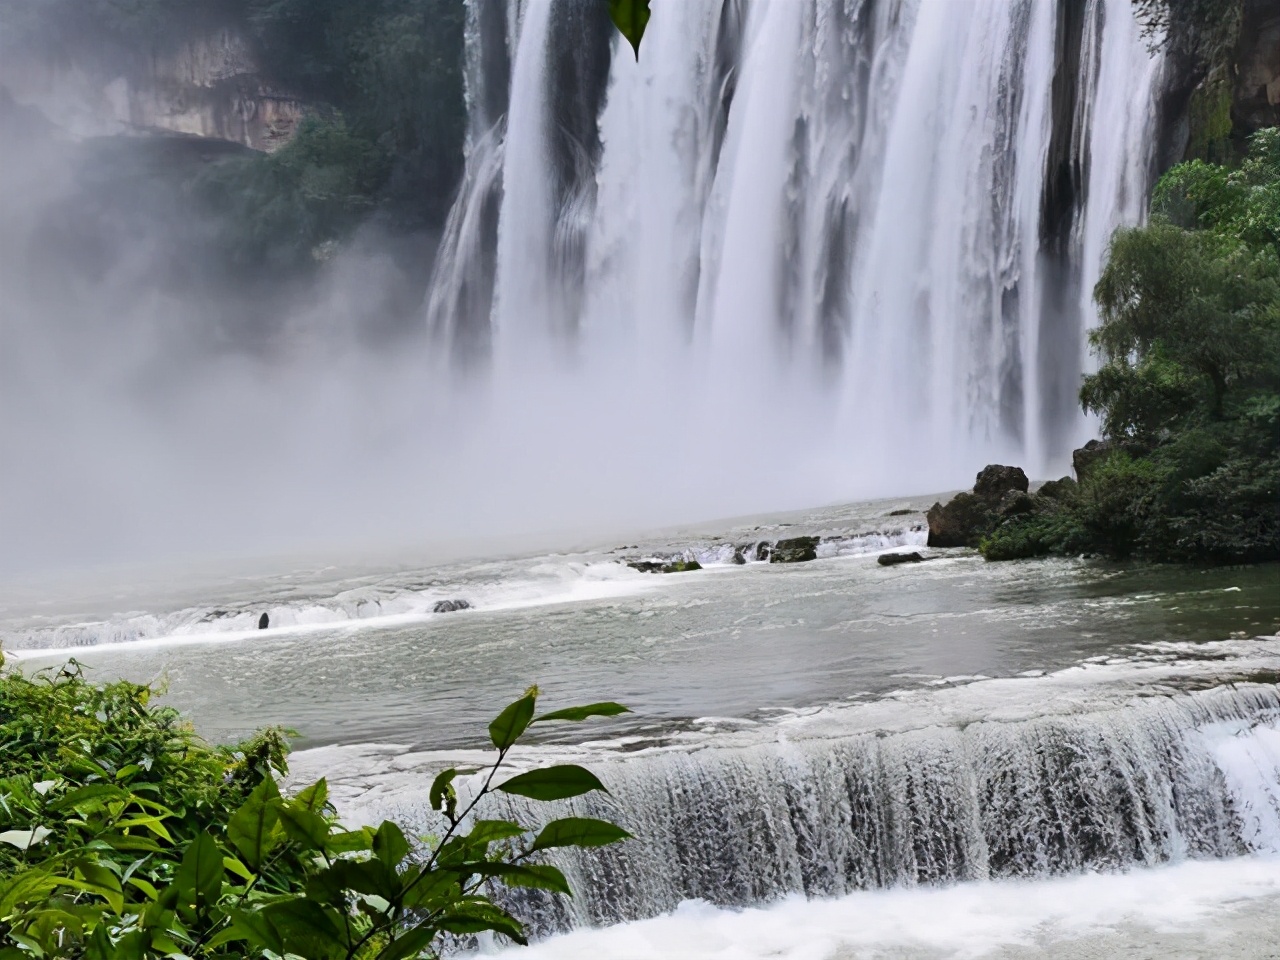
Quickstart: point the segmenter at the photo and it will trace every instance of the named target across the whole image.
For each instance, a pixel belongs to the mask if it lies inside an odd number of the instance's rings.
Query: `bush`
[[[513,821],[477,819],[481,802],[495,791],[543,802],[605,789],[589,771],[571,764],[534,770],[494,783],[508,755],[531,724],[616,715],[626,709],[607,702],[535,716],[537,691],[532,689],[501,712],[488,729],[497,754],[470,801],[462,805],[454,785],[460,771],[443,771],[431,786],[430,803],[441,815],[441,836],[410,841],[393,822],[347,831],[337,819],[324,779],[291,796],[282,795],[278,779],[285,770],[285,740],[273,730],[234,750],[204,745],[172,709],[152,706],[150,687],[126,683],[90,685],[75,664],[31,678],[0,673],[0,943],[0,956],[102,958],[291,956],[308,959],[437,957],[443,938],[490,931],[524,943],[522,925],[492,900],[493,884],[570,893],[566,879],[541,856],[552,847],[604,845],[627,838],[625,831],[605,821],[575,817],[552,821],[537,831]]]
[[[1101,415],[1103,435],[1115,451],[1089,469],[1076,489],[1050,503],[1037,516],[1005,524],[984,541],[981,551],[990,560],[1086,550],[1123,558],[1136,553],[1156,560],[1229,563],[1280,560],[1280,129],[1257,133],[1239,170],[1196,161],[1173,168],[1154,191],[1151,225],[1116,232],[1095,295],[1103,320],[1089,338],[1101,361],[1098,372],[1084,378],[1080,396],[1084,410]]]

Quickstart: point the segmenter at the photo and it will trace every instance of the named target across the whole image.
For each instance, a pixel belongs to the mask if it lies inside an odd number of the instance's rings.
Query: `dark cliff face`
[[[1265,127],[1280,126],[1280,3],[1275,0],[1245,0],[1242,13],[1240,37],[1235,53],[1235,78],[1232,107],[1233,128],[1240,133],[1250,133]]]
[[[1204,0],[1198,3],[1146,2],[1141,9],[1162,11],[1172,24],[1165,41],[1168,69],[1157,106],[1159,136],[1157,173],[1183,160],[1200,158],[1231,164],[1244,154],[1249,136],[1261,128],[1280,125],[1280,4],[1275,0]]]

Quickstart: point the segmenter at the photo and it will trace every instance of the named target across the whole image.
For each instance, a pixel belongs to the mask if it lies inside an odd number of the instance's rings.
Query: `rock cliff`
[[[166,47],[120,61],[85,54],[54,57],[42,51],[7,51],[0,59],[0,84],[17,104],[37,110],[51,122],[76,138],[132,133],[167,132],[222,140],[269,152],[288,142],[308,106],[290,92],[274,88],[265,78],[250,44],[236,27],[206,29]]]

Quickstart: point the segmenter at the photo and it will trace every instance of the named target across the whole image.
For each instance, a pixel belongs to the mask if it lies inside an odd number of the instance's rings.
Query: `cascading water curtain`
[[[1123,0],[656,0],[639,62],[620,53],[594,0],[470,0],[468,87],[472,121],[468,173],[439,255],[427,314],[444,354],[485,362],[499,381],[533,362],[571,356],[574,370],[609,369],[643,384],[681,370],[694,423],[732,416],[732,399],[765,391],[796,401],[796,414],[818,422],[823,445],[862,451],[859,470],[895,457],[920,483],[954,481],[992,457],[1016,458],[1038,474],[1061,466],[1086,429],[1075,396],[1088,361],[1084,332],[1095,319],[1089,295],[1114,227],[1142,218],[1150,174],[1154,97],[1161,65]]]

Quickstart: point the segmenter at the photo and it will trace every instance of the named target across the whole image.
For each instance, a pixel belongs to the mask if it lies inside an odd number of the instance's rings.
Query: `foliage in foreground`
[[[1164,561],[1247,562],[1280,559],[1280,129],[1268,129],[1254,135],[1248,157],[1238,170],[1194,160],[1171,169],[1153,192],[1151,225],[1117,232],[1095,294],[1103,320],[1089,338],[1102,363],[1097,373],[1085,378],[1080,395],[1084,410],[1098,414],[1110,454],[1092,464],[1065,498],[1040,498],[1036,512],[1005,521],[981,546],[988,559],[1086,551],[1121,557],[1136,554]]]
[[[394,822],[349,831],[338,822],[324,779],[291,796],[281,792],[286,746],[280,732],[268,731],[235,750],[204,744],[172,709],[152,705],[150,687],[129,683],[91,684],[74,664],[30,678],[0,673],[0,959],[67,957],[105,958],[291,956],[310,959],[437,957],[444,938],[490,931],[524,943],[522,925],[493,900],[494,884],[570,893],[566,878],[541,857],[549,848],[603,846],[629,836],[610,822],[584,818],[555,819],[538,830],[512,821],[478,819],[479,804],[494,791],[545,802],[605,789],[594,775],[577,765],[552,766],[498,779],[509,753],[532,724],[616,715],[626,708],[607,702],[536,715],[536,688],[509,705],[488,727],[497,757],[465,804],[455,788],[457,769],[439,774],[430,790],[430,806],[441,814],[442,835],[411,841]]]

